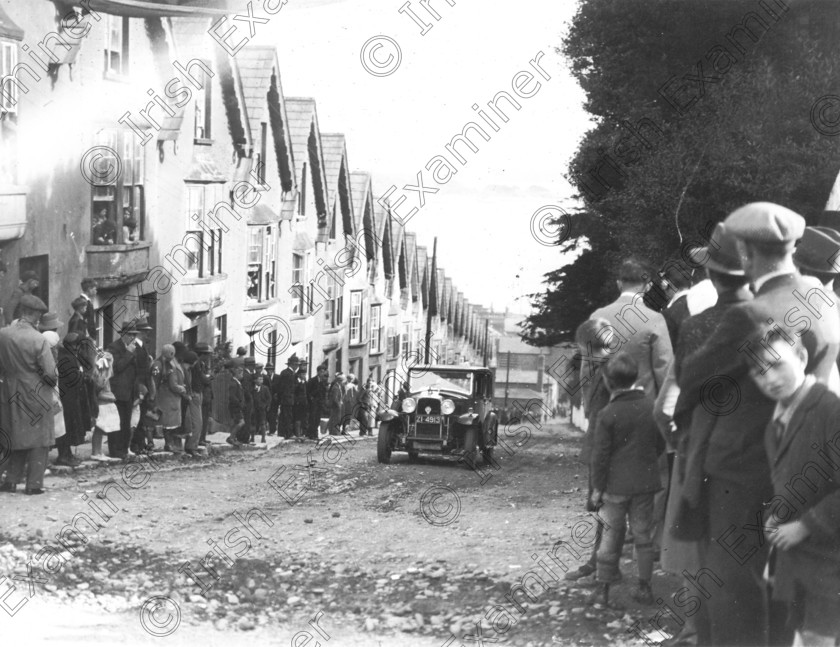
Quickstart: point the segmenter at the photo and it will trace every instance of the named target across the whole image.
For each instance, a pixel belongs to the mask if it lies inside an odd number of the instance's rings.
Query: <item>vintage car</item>
[[[392,407],[379,412],[381,422],[378,437],[377,456],[380,463],[389,463],[393,451],[406,451],[411,462],[421,453],[459,456],[468,467],[474,467],[478,450],[488,464],[492,460],[494,447],[497,443],[498,415],[493,406],[493,375],[490,369],[481,367],[430,365],[420,365],[409,369],[402,397],[394,399]]]

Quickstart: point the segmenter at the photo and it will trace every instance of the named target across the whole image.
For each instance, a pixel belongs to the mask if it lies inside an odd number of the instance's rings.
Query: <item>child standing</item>
[[[264,379],[263,375],[259,374],[255,376],[253,401],[254,407],[252,432],[250,441],[254,442],[256,433],[261,433],[261,442],[266,443],[267,417],[268,410],[271,400],[271,395],[268,387],[264,385]]]
[[[653,569],[654,551],[652,535],[654,523],[653,516],[654,495],[661,487],[657,459],[664,450],[664,441],[658,431],[653,415],[653,400],[646,396],[642,387],[635,385],[639,368],[632,356],[623,351],[615,354],[603,367],[604,381],[610,392],[610,401],[597,416],[591,451],[592,505],[597,508],[605,526],[597,557],[597,580],[600,586],[592,600],[609,604],[610,584],[620,579],[619,560],[621,555],[625,523],[628,519],[634,538],[639,581],[631,593],[633,599],[644,604],[652,604],[654,600],[650,584]]]
[[[773,598],[788,605],[788,626],[796,631],[793,645],[834,646],[840,636],[840,496],[840,487],[833,472],[838,469],[829,452],[836,454],[837,422],[840,418],[840,399],[812,375],[804,374],[809,355],[799,335],[777,326],[750,367],[750,376],[764,395],[778,403],[765,433],[765,444],[775,493],[764,529],[771,547],[771,565],[775,554]]]

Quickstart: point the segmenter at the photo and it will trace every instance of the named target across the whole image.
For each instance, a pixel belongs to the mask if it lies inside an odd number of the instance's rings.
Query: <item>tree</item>
[[[809,120],[814,100],[828,92],[839,69],[833,5],[815,0],[801,2],[787,9],[782,0],[693,3],[674,0],[633,0],[617,3],[606,0],[583,0],[562,49],[587,96],[586,109],[601,120],[585,135],[566,175],[578,189],[590,224],[586,228],[589,251],[581,253],[570,264],[545,275],[545,292],[532,296],[535,313],[524,322],[523,339],[538,346],[570,339],[577,325],[597,307],[615,298],[613,273],[621,258],[634,254],[659,265],[676,254],[681,242],[705,230],[744,203],[761,200],[777,202],[798,211],[815,225],[840,165],[836,142],[816,131]]]

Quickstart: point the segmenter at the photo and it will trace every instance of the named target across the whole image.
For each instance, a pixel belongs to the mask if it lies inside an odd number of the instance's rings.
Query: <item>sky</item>
[[[437,194],[425,193],[426,203],[407,225],[431,252],[433,237],[438,236],[438,261],[471,303],[523,313],[531,311],[526,294],[542,291],[543,274],[561,265],[558,248],[539,243],[547,234],[531,234],[546,214],[558,213],[553,206],[571,209],[574,192],[563,176],[579,141],[592,124],[582,107],[584,97],[562,56],[556,52],[577,6],[573,0],[519,0],[515,3],[460,0],[430,0],[440,19],[436,20],[415,0],[408,7],[433,26],[423,36],[420,26],[398,10],[407,0],[291,0],[267,24],[255,24],[254,44],[272,44],[278,49],[284,96],[316,98],[321,131],[345,133],[350,167],[372,173],[374,192],[380,196],[395,184],[394,198],[406,193],[408,199],[399,211],[404,215],[418,202],[418,193],[402,189],[405,184],[415,185],[420,170],[426,187],[439,188]],[[539,51],[543,53],[540,65],[551,79],[536,76],[524,89],[533,96],[519,99],[521,110],[508,110],[509,117],[487,141],[478,140],[479,152],[464,151],[465,162],[449,182],[439,186],[424,167],[436,155],[447,155],[445,146],[470,120],[483,124],[471,107],[476,103],[483,108],[502,89],[513,95],[511,84],[516,73],[526,70]],[[387,76],[374,76],[362,66],[361,52],[368,39],[381,36],[390,37],[401,49],[400,66]],[[373,54],[382,63],[395,52],[389,44]]]

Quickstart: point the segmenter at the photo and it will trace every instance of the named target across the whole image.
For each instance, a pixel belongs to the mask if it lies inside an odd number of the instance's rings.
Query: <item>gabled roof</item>
[[[286,98],[285,104],[292,144],[292,156],[294,167],[298,176],[302,173],[304,162],[310,171],[312,179],[319,229],[325,230],[329,201],[320,131],[317,118],[316,103],[314,99],[304,98]]]
[[[441,320],[445,320],[447,315],[446,306],[445,281],[445,272],[443,268],[437,267],[437,277],[438,305],[437,309],[438,315]]]
[[[368,216],[371,222],[371,231],[372,229],[373,207],[372,202],[373,198],[372,193],[372,187],[370,174],[366,172],[355,171],[350,174],[351,182],[351,194],[353,198],[353,209],[355,220],[355,231],[360,232],[366,226],[364,221],[365,217],[365,209],[369,209]]]
[[[411,289],[412,297],[412,301],[417,301],[419,294],[419,285],[417,265],[417,255],[416,234],[413,232],[406,232],[405,236],[405,240],[407,259],[407,282]]]
[[[14,40],[22,40],[24,36],[24,32],[8,15],[4,10],[2,6],[0,6],[0,37],[8,38]]]
[[[279,73],[280,68],[276,50],[273,46],[247,46],[238,53],[234,60],[234,64],[238,69],[244,101],[252,135],[256,137],[261,131],[261,124],[266,122],[270,126],[272,141],[280,176],[281,190],[285,193],[293,190],[295,186],[295,177],[291,137]]]
[[[381,255],[383,262],[384,276],[389,279],[393,277],[395,273],[395,266],[393,249],[393,245],[391,241],[391,223],[390,212],[381,206],[378,200],[375,201],[374,212],[379,241],[381,241]]]
[[[393,254],[399,279],[399,289],[407,288],[407,271],[408,273],[405,243],[405,229],[404,225],[400,224],[399,220],[392,215],[389,219],[391,230],[391,239]]]
[[[428,257],[426,247],[417,245],[416,249],[417,283],[423,309],[428,308],[428,279],[427,275],[428,271],[428,265],[430,261]]]
[[[350,177],[347,159],[345,136],[341,134],[321,134],[325,165],[328,193],[332,201],[331,211],[337,200],[342,219],[343,233],[349,236],[353,236],[355,232],[355,220]]]

